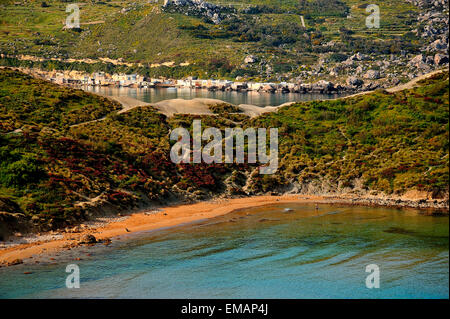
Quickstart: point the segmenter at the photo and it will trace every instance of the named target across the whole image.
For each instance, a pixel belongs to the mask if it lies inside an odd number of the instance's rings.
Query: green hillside
[[[418,8],[402,0],[395,0],[380,3],[381,29],[367,29],[364,22],[368,14],[365,10],[370,1],[340,0],[288,0],[284,1],[260,0],[245,1],[235,0],[213,0],[209,2],[223,5],[224,18],[218,25],[203,16],[194,13],[187,15],[181,10],[162,7],[163,1],[138,0],[134,1],[80,1],[81,23],[80,29],[65,30],[62,26],[68,14],[64,11],[68,1],[2,1],[0,5],[0,52],[11,55],[23,54],[45,58],[72,59],[87,59],[112,58],[140,64],[126,69],[111,65],[92,65],[80,63],[72,65],[56,62],[46,63],[10,61],[1,61],[5,65],[36,66],[49,69],[55,68],[137,72],[153,75],[176,77],[191,75],[210,77],[234,78],[240,76],[258,79],[280,80],[295,77],[309,65],[314,65],[323,54],[338,60],[356,52],[375,55],[398,54],[402,51],[418,54],[423,41],[410,32],[416,27]],[[258,56],[258,64],[244,65],[244,58],[250,54]],[[165,62],[173,62],[174,67],[150,67]],[[305,17],[305,27],[302,26],[301,16]],[[335,41],[333,45],[327,46],[330,41]]]
[[[206,116],[178,115],[168,119],[150,107],[141,107],[122,114],[116,114],[117,105],[94,95],[48,83],[11,70],[0,69],[0,117],[2,125],[0,135],[0,220],[5,224],[31,223],[38,229],[46,230],[73,224],[90,217],[89,201],[96,197],[106,206],[128,209],[139,203],[160,202],[174,198],[196,200],[208,198],[222,194],[227,196],[281,192],[294,185],[302,193],[308,185],[315,193],[349,191],[359,188],[360,192],[375,194],[400,195],[410,190],[430,192],[434,198],[448,198],[449,102],[448,71],[420,83],[421,87],[396,93],[382,91],[340,100],[299,103],[282,108],[278,112],[251,119],[242,114],[236,114],[233,107],[218,104],[210,109],[219,116]],[[169,131],[180,126],[191,128],[193,119],[200,119],[205,127],[211,126],[223,128],[231,126],[254,127],[278,127],[280,131],[280,170],[274,175],[262,176],[254,172],[256,167],[252,165],[228,165],[222,164],[174,165],[169,158],[170,147]],[[244,193],[246,183],[249,187]]]

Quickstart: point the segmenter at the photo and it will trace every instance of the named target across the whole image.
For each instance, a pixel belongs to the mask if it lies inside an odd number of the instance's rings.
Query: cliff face
[[[26,230],[30,228],[26,218],[22,210],[18,204],[12,200],[8,198],[4,197],[0,197],[0,241],[4,241],[12,234],[17,231]]]

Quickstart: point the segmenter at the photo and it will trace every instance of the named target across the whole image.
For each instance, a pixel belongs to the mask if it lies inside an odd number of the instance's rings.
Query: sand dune
[[[118,113],[125,113],[137,107],[147,106],[150,105],[166,116],[171,117],[175,114],[211,115],[213,115],[209,107],[213,105],[226,103],[224,101],[216,99],[200,98],[196,98],[191,100],[177,99],[166,100],[154,103],[148,103],[126,96],[122,96],[118,97],[114,96],[109,96],[107,97],[122,104],[124,108]],[[281,107],[288,105],[293,103],[286,103],[279,106],[273,106],[261,107],[253,105],[245,104],[238,105],[239,108],[247,115],[251,117],[256,117],[264,113],[271,112],[276,112]]]
[[[176,99],[163,101],[153,104],[154,107],[167,116],[172,116],[175,114],[184,114],[207,115],[213,115],[209,108],[212,105],[221,104],[225,103],[221,100],[204,98],[197,98],[192,100]],[[271,106],[264,107],[260,107],[253,105],[242,104],[237,106],[247,115],[251,117],[255,117],[268,112],[276,112],[280,106],[279,107]]]
[[[224,103],[223,101],[218,100],[214,99],[200,98],[190,100],[178,99],[167,100],[151,104],[162,113],[169,117],[173,116],[175,114],[183,114],[206,115],[213,115],[213,112],[209,111],[209,106]]]

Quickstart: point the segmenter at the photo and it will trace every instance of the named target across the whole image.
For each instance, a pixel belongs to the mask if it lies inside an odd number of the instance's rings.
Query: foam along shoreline
[[[260,196],[229,199],[220,199],[192,204],[182,204],[155,209],[145,210],[119,218],[111,218],[108,222],[98,223],[94,222],[93,226],[84,229],[76,233],[59,232],[52,236],[44,235],[45,240],[36,241],[24,244],[11,245],[0,250],[0,267],[11,265],[18,260],[27,262],[29,258],[37,255],[53,253],[78,246],[81,238],[86,235],[94,235],[100,241],[124,235],[178,226],[190,223],[225,215],[240,210],[276,204],[287,204],[291,203],[302,204],[327,204],[360,205],[431,209],[438,209],[445,210],[448,215],[448,201],[426,200],[417,194],[411,194],[411,196],[400,199],[393,198],[357,197],[350,195],[335,196],[297,195],[267,196]]]

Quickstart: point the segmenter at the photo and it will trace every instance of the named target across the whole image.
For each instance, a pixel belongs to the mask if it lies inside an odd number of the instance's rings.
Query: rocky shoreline
[[[382,207],[401,208],[422,209],[426,210],[426,213],[432,215],[449,215],[449,204],[448,200],[428,200],[424,199],[416,200],[401,199],[387,198],[359,198],[343,199],[338,196],[334,197],[332,196],[328,199],[334,202],[334,200],[338,203],[344,203],[353,205],[366,206]]]

